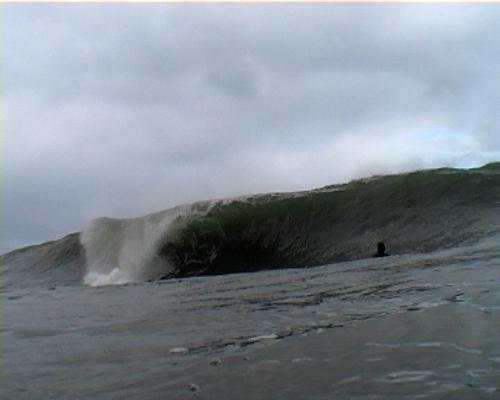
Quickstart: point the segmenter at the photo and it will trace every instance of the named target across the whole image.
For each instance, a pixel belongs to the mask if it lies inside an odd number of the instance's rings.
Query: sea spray
[[[209,207],[208,203],[203,203],[206,207],[200,207],[200,203],[195,204],[179,206],[168,210],[148,215],[144,217],[128,219],[99,218],[91,221],[81,234],[81,242],[85,250],[86,262],[87,267],[83,282],[87,285],[94,286],[140,282],[158,279],[172,271],[173,267],[167,257],[162,256],[157,249],[168,241],[189,217],[203,214]]]

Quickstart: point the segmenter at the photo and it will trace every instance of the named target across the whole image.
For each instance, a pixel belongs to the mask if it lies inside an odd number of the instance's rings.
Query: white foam
[[[184,354],[188,352],[189,350],[187,348],[183,347],[177,347],[169,350],[169,353],[172,354]]]
[[[84,280],[84,284],[95,287],[97,286],[114,285],[118,285],[125,284],[131,282],[130,278],[123,273],[123,271],[118,268],[114,268],[109,274],[103,274],[95,272],[89,272],[85,275]]]
[[[265,340],[273,340],[278,338],[279,337],[275,334],[268,334],[266,335],[261,335],[249,338],[247,341],[249,343],[253,343]]]

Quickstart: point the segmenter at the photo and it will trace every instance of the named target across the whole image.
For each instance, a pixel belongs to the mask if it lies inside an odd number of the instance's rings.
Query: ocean
[[[500,174],[500,163],[469,170],[441,169],[366,179],[304,192],[267,194],[187,205],[142,217],[124,220],[104,218],[93,221],[82,231],[54,241],[17,250],[1,256],[1,397],[7,399],[383,399],[500,399]],[[372,258],[378,241],[385,241],[389,257]]]

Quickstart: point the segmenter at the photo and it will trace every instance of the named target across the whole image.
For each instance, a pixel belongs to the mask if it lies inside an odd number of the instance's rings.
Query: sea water
[[[1,294],[1,397],[7,399],[330,399],[424,398],[437,399],[500,399],[500,235],[492,234],[476,243],[425,254],[410,254],[340,263],[312,268],[279,270],[99,287],[69,286],[15,288],[3,287]]]

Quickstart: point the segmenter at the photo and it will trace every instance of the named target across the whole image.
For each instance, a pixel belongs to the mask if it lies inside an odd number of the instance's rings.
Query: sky
[[[1,128],[1,251],[54,239],[80,230],[92,217],[134,217],[193,201],[264,192],[309,189],[365,176],[445,166],[474,167],[500,158],[500,4],[315,4],[3,4],[1,41],[2,95]]]

